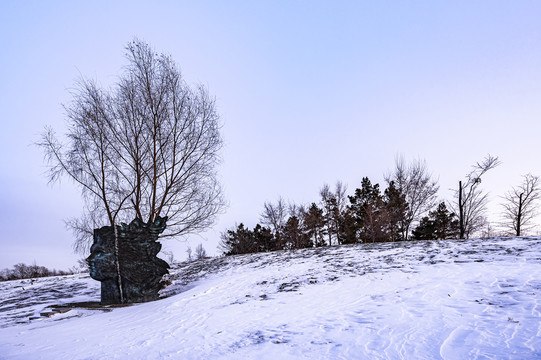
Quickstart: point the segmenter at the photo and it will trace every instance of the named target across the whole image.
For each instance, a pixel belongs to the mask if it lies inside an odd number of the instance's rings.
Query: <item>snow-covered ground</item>
[[[416,242],[359,245],[219,258],[180,264],[171,271],[171,285],[162,292],[166,297],[158,301],[119,308],[90,308],[71,306],[72,310],[46,318],[30,319],[57,304],[99,301],[99,283],[83,275],[0,283],[0,359],[348,359],[524,359],[541,358],[541,237],[529,238],[495,238],[479,240]]]

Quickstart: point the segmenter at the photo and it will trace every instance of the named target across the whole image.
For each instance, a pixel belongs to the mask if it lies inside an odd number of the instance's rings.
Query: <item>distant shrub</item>
[[[43,266],[39,266],[35,264],[29,265],[22,263],[18,263],[10,269],[7,268],[0,271],[0,281],[4,281],[22,279],[45,277],[51,276],[55,276],[70,275],[74,273],[73,269],[66,271],[53,269],[49,269]]]

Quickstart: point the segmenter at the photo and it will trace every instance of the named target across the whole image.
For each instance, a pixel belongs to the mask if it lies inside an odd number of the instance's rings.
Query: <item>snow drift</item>
[[[78,275],[32,280],[20,280],[0,283],[0,358],[5,359],[378,359],[452,359],[499,358],[520,359],[541,357],[541,237],[497,238],[457,241],[428,241],[355,245],[217,258],[179,264],[173,268],[169,277],[170,285],[162,291],[163,300],[120,308],[83,306],[80,302],[99,302],[99,283],[84,275]],[[65,312],[46,312],[56,306],[67,303]]]

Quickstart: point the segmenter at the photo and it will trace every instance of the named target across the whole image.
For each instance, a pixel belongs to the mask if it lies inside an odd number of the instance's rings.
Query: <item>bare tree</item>
[[[398,191],[405,196],[408,207],[404,217],[400,220],[400,224],[402,239],[408,240],[411,227],[413,222],[418,222],[422,216],[432,209],[435,205],[437,200],[437,193],[439,190],[438,180],[433,179],[427,168],[426,161],[418,159],[407,164],[403,156],[397,156],[395,160],[395,167],[393,171],[383,176],[388,185],[393,182]]]
[[[530,230],[531,226],[531,222],[537,214],[535,204],[541,195],[541,191],[539,187],[539,177],[531,174],[527,174],[522,177],[524,178],[523,182],[519,187],[513,188],[503,196],[504,202],[502,205],[504,209],[503,218],[504,219],[503,223],[504,227],[512,231],[514,235],[519,236],[525,231]]]
[[[195,249],[194,258],[198,260],[206,258],[207,256],[206,250],[203,247],[201,243],[197,245]]]
[[[89,265],[86,259],[82,258],[77,261],[77,266],[79,274],[80,273],[88,273],[89,271]]]
[[[343,240],[340,235],[340,223],[343,215],[347,207],[347,198],[346,193],[347,189],[347,185],[344,185],[341,181],[337,181],[334,193],[330,188],[328,184],[324,184],[320,191],[321,202],[324,212],[324,217],[327,229],[327,234],[330,247],[332,243],[334,237],[337,244],[341,244]]]
[[[282,233],[287,220],[288,212],[287,206],[285,201],[280,197],[276,203],[276,204],[269,202],[264,202],[264,209],[262,213],[260,218],[260,222],[264,225],[268,226],[273,231],[278,247],[278,248],[282,248]]]
[[[488,199],[488,194],[483,192],[479,187],[483,175],[487,172],[500,164],[498,157],[493,157],[489,153],[481,163],[477,163],[473,166],[473,170],[466,176],[466,182],[459,181],[459,185],[458,190],[455,190],[455,202],[450,205],[454,212],[458,213],[459,219],[460,239],[467,239],[474,232],[485,226],[486,222],[485,212]]]
[[[287,206],[286,218],[288,216],[295,216],[299,218],[299,219],[303,217],[307,212],[306,206],[302,204],[297,204],[293,202],[289,202]]]
[[[173,251],[169,250],[162,250],[161,252],[165,258],[165,259],[169,264],[173,264],[175,261],[175,259]]]
[[[159,216],[168,216],[167,231],[161,236],[180,236],[198,232],[209,227],[225,205],[215,171],[220,159],[218,153],[222,146],[215,103],[203,86],[192,88],[185,83],[174,61],[167,55],[155,53],[148,44],[135,39],[126,46],[127,66],[114,87],[107,90],[99,88],[94,81],[82,79],[76,85],[71,103],[65,107],[68,121],[67,145],[60,142],[50,128],[45,131],[40,142],[50,166],[49,179],[52,183],[65,174],[81,186],[86,208],[83,217],[67,221],[77,236],[76,250],[84,250],[93,228],[138,218],[146,222],[153,221]]]

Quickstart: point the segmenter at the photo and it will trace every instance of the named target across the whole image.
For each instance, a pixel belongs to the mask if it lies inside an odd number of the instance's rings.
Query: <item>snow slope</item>
[[[524,359],[541,358],[541,237],[529,238],[497,238],[461,241],[445,241],[369,244],[218,258],[181,264],[171,271],[171,284],[164,292],[165,298],[155,302],[114,309],[86,309],[75,307],[70,311],[44,319],[28,320],[31,315],[55,304],[99,300],[99,284],[83,275],[44,279],[13,281],[0,284],[0,359],[381,359]]]

